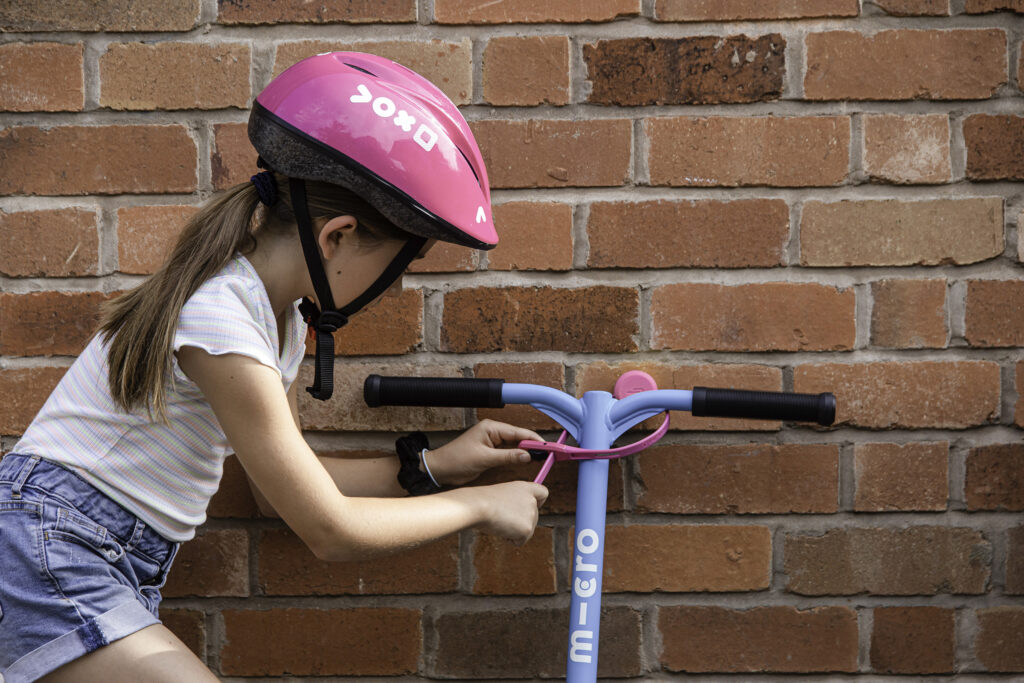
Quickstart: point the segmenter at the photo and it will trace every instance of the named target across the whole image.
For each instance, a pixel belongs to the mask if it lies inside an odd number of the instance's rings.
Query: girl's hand
[[[458,491],[477,491],[484,493],[485,521],[477,526],[481,531],[501,537],[520,545],[524,544],[532,537],[539,518],[539,508],[548,498],[548,489],[542,485],[524,481],[514,481],[480,488],[460,489]]]
[[[502,445],[516,444],[524,439],[543,440],[536,432],[496,421],[484,419],[444,446],[427,452],[426,460],[430,470],[440,485],[461,485],[473,480],[487,469],[497,466],[530,462],[531,458],[526,450],[518,448],[501,448]]]

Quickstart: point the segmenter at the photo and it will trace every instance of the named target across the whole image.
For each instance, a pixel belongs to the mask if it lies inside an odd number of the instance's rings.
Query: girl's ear
[[[324,259],[329,260],[333,257],[342,241],[346,239],[355,239],[355,232],[358,225],[356,218],[350,215],[335,216],[326,223],[320,231],[317,240],[319,248]]]

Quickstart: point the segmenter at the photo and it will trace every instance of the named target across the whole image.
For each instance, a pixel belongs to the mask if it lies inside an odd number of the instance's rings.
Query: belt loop
[[[16,499],[21,498],[21,490],[32,471],[41,458],[38,456],[32,456],[25,464],[22,468],[13,484],[11,489],[12,497]]]
[[[129,551],[133,550],[141,541],[144,533],[147,527],[144,522],[136,518],[133,530],[130,538],[129,538],[125,549]]]

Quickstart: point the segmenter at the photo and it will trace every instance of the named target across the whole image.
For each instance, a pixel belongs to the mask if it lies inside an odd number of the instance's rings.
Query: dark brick
[[[975,114],[966,118],[963,124],[964,141],[967,151],[967,178],[975,180],[1024,180],[1024,117],[1005,114]]]

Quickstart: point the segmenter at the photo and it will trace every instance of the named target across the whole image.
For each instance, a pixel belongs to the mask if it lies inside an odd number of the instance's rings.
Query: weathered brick
[[[782,374],[779,368],[760,365],[721,364],[689,365],[643,362],[627,362],[610,365],[603,361],[578,365],[576,369],[576,386],[579,393],[591,390],[612,391],[616,381],[623,373],[638,369],[651,375],[661,389],[691,390],[694,386],[704,386],[771,391],[780,391],[782,387]],[[730,418],[694,417],[687,411],[673,411],[671,417],[671,428],[675,430],[726,431],[760,430],[778,430],[782,424],[776,421],[734,419]],[[644,422],[643,429],[654,430],[660,425],[662,419],[659,415]]]
[[[496,678],[554,678],[564,675],[568,649],[566,637],[553,637],[552,634],[564,634],[569,618],[568,609],[520,609],[516,608],[482,612],[446,612],[436,619],[435,626],[439,642],[436,656],[435,675],[445,678],[466,678],[476,680]],[[601,610],[601,644],[598,662],[598,677],[638,677],[643,671],[641,656],[641,612],[627,607],[606,607]]]
[[[772,551],[771,532],[768,527],[727,525],[611,525],[606,530],[604,572],[601,589],[606,593],[625,592],[645,593],[656,592],[711,592],[767,590],[770,584]]]
[[[789,208],[782,199],[740,199],[726,202],[714,200],[623,202],[597,202],[591,205],[587,227],[590,249],[587,264],[589,268],[717,268],[772,267],[784,264],[784,250],[789,237]]]
[[[480,120],[470,124],[484,157],[492,188],[504,188],[620,186],[626,182],[630,174],[632,149],[632,123],[627,120],[599,120],[581,121],[559,120]]]
[[[183,545],[175,561],[167,583],[162,592],[167,597],[201,596],[205,597],[224,596],[244,597],[249,595],[249,536],[243,529],[226,529],[222,530],[209,530]]]
[[[805,38],[807,52],[804,97],[810,100],[830,100],[985,99],[993,96],[1007,77],[1006,33],[1001,29],[915,30],[883,30],[870,35],[852,31],[834,31],[810,34]]]
[[[478,287],[455,290],[445,294],[441,344],[444,350],[459,353],[510,351],[628,352],[637,350],[639,295],[634,288],[595,286],[586,288],[508,287],[500,288]]]
[[[693,283],[660,286],[654,289],[651,302],[652,330],[651,346],[656,349],[736,351],[806,351],[851,350],[855,341],[855,293],[851,287],[845,290],[813,283],[771,283],[728,286],[713,284]],[[764,316],[766,310],[773,311],[771,316]]]
[[[1024,510],[1024,444],[1011,443],[979,446],[969,451],[966,464],[966,478],[964,489],[966,505],[969,510],[1003,510],[1020,511]]]
[[[583,55],[592,89],[586,101],[597,104],[629,106],[692,104],[743,103],[779,99],[783,89],[786,41],[778,32],[753,38],[743,35],[726,36],[695,36],[683,38],[634,38],[603,40],[583,45]]]
[[[888,14],[896,16],[948,16],[950,13],[949,0],[876,0],[875,5]]]
[[[967,285],[965,338],[970,346],[983,347],[1007,347],[1024,346],[1024,280],[968,280]]]
[[[966,176],[973,180],[1008,180],[1019,181],[1024,180],[1024,116],[1017,116],[1006,114],[973,114],[964,119],[963,132],[967,155]]]
[[[379,301],[351,318],[350,323],[334,333],[336,354],[348,356],[369,355],[401,355],[412,351],[423,341],[423,291],[418,289],[407,289],[396,295],[384,295]],[[315,354],[315,343],[307,337],[307,354]]]
[[[565,105],[569,103],[569,40],[567,36],[511,36],[490,38],[483,53],[482,78],[484,100],[492,105],[507,106]]]
[[[941,511],[946,509],[948,494],[948,443],[861,443],[854,446],[854,470],[856,482],[854,509],[859,512],[914,511]]]
[[[955,609],[931,606],[912,606],[908,607],[877,607],[873,609],[873,625],[870,654],[872,670],[880,673],[899,674],[930,674],[953,673],[955,664]]]
[[[655,0],[654,18],[659,21],[728,21],[790,19],[825,17],[856,17],[859,13],[859,5],[857,0],[786,0],[782,2],[765,3],[758,0]]]
[[[83,43],[68,44],[39,42],[35,43],[10,43],[0,46],[0,111],[80,111],[84,104]]]
[[[65,209],[13,212],[8,213],[0,210],[0,274],[12,277],[71,277],[99,274],[99,241],[98,214],[93,208],[71,207]]]
[[[0,130],[0,158],[5,168],[17,168],[20,172],[0,174],[0,194],[56,195],[193,192],[196,188],[196,145],[182,125],[110,125],[106,126],[58,126],[46,129],[27,126],[18,126]]]
[[[857,672],[858,634],[856,611],[843,607],[820,607],[802,610],[787,606],[768,606],[749,609],[732,609],[714,606],[666,606],[658,609],[658,626],[663,644],[661,664],[670,671],[702,672]]]
[[[398,676],[415,673],[422,648],[421,613],[418,609],[346,607],[338,609],[314,609],[282,608],[263,610],[222,610],[225,640],[221,652],[221,673],[230,676],[280,676],[286,673],[293,676]]]
[[[1000,196],[959,199],[939,199],[918,201],[884,200],[845,200],[838,202],[809,201],[804,204],[801,222],[801,264],[807,266],[841,267],[858,266],[964,265],[994,258],[1004,251],[1003,222],[1003,200]]]
[[[151,274],[159,268],[170,254],[177,238],[187,222],[197,211],[199,207],[174,205],[163,205],[159,206],[140,206],[119,208],[117,212],[118,258],[118,272],[133,274]]]
[[[487,254],[488,270],[571,270],[573,262],[573,207],[568,204],[549,202],[509,202],[493,206],[494,222],[500,236],[498,246]]]
[[[744,514],[835,513],[838,509],[839,487],[839,452],[836,445],[775,444],[753,443],[744,445],[684,444],[652,447],[633,464],[642,487],[636,505],[639,512],[679,514]]]
[[[948,334],[945,311],[946,292],[947,282],[941,279],[917,280],[892,279],[871,282],[871,291],[873,302],[871,325],[871,345],[893,348],[942,348],[946,346]]]
[[[1007,530],[1007,537],[1008,545],[1006,565],[1006,575],[1004,591],[1006,594],[1017,595],[1024,594],[1024,526],[1018,526]]]
[[[586,2],[553,3],[542,0],[505,0],[497,3],[483,0],[434,0],[435,21],[440,24],[564,23],[603,22],[613,21],[621,17],[638,16],[641,10],[640,0],[590,0]]]
[[[12,356],[51,356],[56,355],[75,356],[81,352],[95,331],[99,320],[99,308],[109,297],[101,292],[61,292],[47,291],[21,294],[6,293],[0,294],[0,354]]]
[[[1006,605],[976,610],[976,615],[979,629],[975,638],[974,648],[977,658],[989,672],[1024,672],[1024,608]]]
[[[862,593],[890,595],[983,594],[987,589],[991,571],[992,547],[981,531],[967,528],[931,526],[914,526],[905,528],[834,528],[821,535],[787,534],[784,547],[785,569],[788,576],[786,591],[803,595],[854,595]]]
[[[457,587],[458,575],[458,539],[455,535],[404,553],[369,560],[339,563],[318,560],[302,541],[291,530],[269,530],[261,533],[258,552],[259,562],[258,580],[261,591],[267,595],[345,595],[443,593],[454,591]]]
[[[195,26],[199,17],[200,0],[6,0],[3,11],[0,15],[0,30],[19,32],[53,31],[189,31]]]
[[[479,363],[474,368],[474,377],[503,379],[508,382],[540,384],[561,390],[565,390],[565,369],[561,363],[548,362],[528,363]],[[558,428],[552,419],[530,406],[516,405],[508,405],[503,408],[479,408],[476,412],[479,420],[491,419],[535,430],[548,430]]]
[[[214,189],[219,190],[228,188],[243,182],[249,182],[251,176],[260,170],[257,166],[257,153],[248,139],[247,124],[231,123],[213,125],[214,134],[211,146],[211,172]]]
[[[948,118],[945,114],[907,115],[864,115],[864,170],[874,181],[908,184],[945,183],[951,180],[950,135]]]
[[[531,540],[520,547],[500,537],[479,534],[475,537],[473,551],[473,566],[474,572],[473,593],[484,595],[553,595],[557,590],[553,540],[553,530],[549,527],[537,527]]]
[[[160,608],[160,620],[172,633],[184,642],[187,647],[202,660],[205,661],[206,647],[206,632],[205,615],[201,611],[185,609],[172,609]]]
[[[644,130],[650,142],[649,158],[650,180],[653,185],[694,186],[739,186],[762,185],[788,187],[837,185],[845,181],[849,168],[850,122],[847,116],[765,117],[694,117],[652,118],[644,120]]]
[[[794,369],[794,391],[802,393],[834,392],[837,398],[837,422],[871,429],[914,428],[962,429],[990,423],[998,419],[1000,404],[1000,369],[997,363],[985,361],[903,361],[848,364],[801,365]]]
[[[151,44],[137,43],[112,43],[99,60],[101,82],[100,105],[114,110],[155,110],[247,108],[250,96],[250,46],[242,43],[201,44],[169,42]]]
[[[273,72],[275,76],[297,62],[316,54],[332,51],[354,51],[367,52],[392,60],[409,68],[431,81],[457,105],[469,104],[472,96],[472,42],[467,37],[457,42],[436,40],[428,41],[415,41],[405,40],[364,42],[315,40],[279,43],[277,49]]]
[[[259,516],[259,512],[244,470],[236,457],[230,456],[225,459],[223,473],[218,490],[213,496],[207,509],[207,514],[212,518],[254,518]]]
[[[465,272],[476,270],[478,266],[480,251],[472,249],[468,249],[463,246],[444,242],[437,242],[422,260],[416,260],[409,266],[409,273],[420,273]],[[505,234],[500,239],[505,240]]]
[[[1002,11],[1012,11],[1018,13],[1024,13],[1024,0],[966,0],[965,5],[965,12],[968,14],[978,14]]]
[[[321,0],[315,4],[302,0],[247,0],[243,3],[236,0],[217,0],[218,9],[217,22],[224,24],[347,23],[400,23],[417,21],[416,0]]]
[[[0,408],[0,435],[21,435],[35,416],[66,371],[65,367],[33,367],[35,368],[0,369],[0,392],[7,398]]]
[[[1019,427],[1024,428],[1024,361],[1020,361],[1016,364],[1015,381],[1015,385],[1017,393],[1017,401],[1014,414],[1014,423]]]

